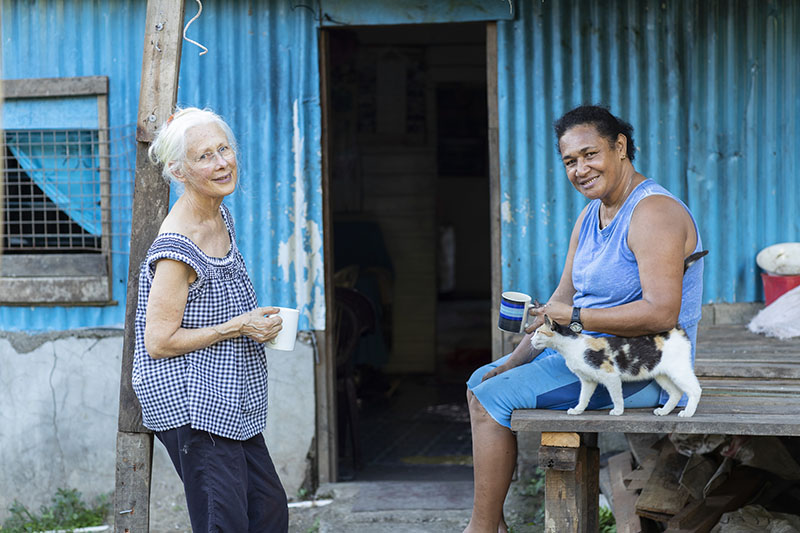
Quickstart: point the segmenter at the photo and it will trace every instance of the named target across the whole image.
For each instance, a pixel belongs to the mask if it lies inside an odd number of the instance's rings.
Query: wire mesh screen
[[[43,130],[5,131],[3,137],[3,253],[99,253],[111,251],[127,251],[135,158],[135,128],[130,125],[106,130]]]

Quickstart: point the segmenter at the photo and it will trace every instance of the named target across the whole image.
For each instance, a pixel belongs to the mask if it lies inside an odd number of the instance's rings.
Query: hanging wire
[[[207,48],[201,44],[187,37],[186,33],[190,25],[199,17],[202,12],[203,7],[201,0],[196,0],[198,7],[198,11],[194,17],[187,23],[183,31],[183,38],[187,41],[203,49],[204,50],[198,54],[201,56],[208,52]]]

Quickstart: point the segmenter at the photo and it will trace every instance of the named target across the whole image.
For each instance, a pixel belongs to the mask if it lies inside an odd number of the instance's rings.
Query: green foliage
[[[617,529],[615,519],[611,510],[606,507],[601,506],[599,509],[599,533],[617,533]]]
[[[544,523],[544,517],[545,513],[544,508],[545,474],[544,470],[536,468],[527,483],[520,489],[518,489],[520,494],[530,501],[526,504],[527,510],[521,524],[517,524],[526,532],[528,526],[542,526]],[[508,530],[513,532],[513,527]]]
[[[307,529],[306,533],[318,533],[320,528],[320,520],[321,519],[317,518],[314,523],[311,527]]]
[[[10,515],[0,528],[1,533],[29,533],[50,530],[72,530],[78,528],[102,525],[111,507],[107,497],[103,496],[97,499],[92,506],[88,506],[81,498],[81,493],[75,489],[64,489],[60,488],[52,499],[52,504],[48,506],[41,506],[39,514],[35,515],[22,504],[15,500],[9,509]]]
[[[545,474],[543,470],[537,468],[534,472],[532,477],[522,491],[523,495],[533,497],[542,495],[544,493],[545,479]]]

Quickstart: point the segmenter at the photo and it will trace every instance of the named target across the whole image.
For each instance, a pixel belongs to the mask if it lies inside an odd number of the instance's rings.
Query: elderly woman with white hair
[[[143,422],[165,446],[183,483],[193,531],[288,532],[287,498],[262,436],[267,417],[267,367],[263,343],[276,337],[282,326],[276,307],[258,307],[256,296],[237,245],[232,217],[222,200],[235,191],[238,179],[236,142],[230,127],[215,112],[187,107],[179,110],[160,128],[149,152],[152,162],[163,165],[163,178],[182,184],[182,192],[165,219],[141,266],[138,305],[135,321],[136,342],[132,376],[133,387],[142,406]]]

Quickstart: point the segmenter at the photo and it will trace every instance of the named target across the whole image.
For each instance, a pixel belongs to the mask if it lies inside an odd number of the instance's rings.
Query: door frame
[[[333,278],[333,238],[330,163],[330,60],[330,28],[321,26],[318,30],[321,119],[321,169],[324,269],[326,312],[326,323],[324,332],[318,332],[317,342],[320,354],[315,369],[316,421],[316,475],[318,483],[335,482],[338,476],[338,441],[337,437],[334,342],[335,308]],[[501,212],[499,141],[497,55],[497,22],[487,21],[486,28],[488,132],[489,146],[489,170],[491,297],[493,302],[498,302],[502,288]],[[492,328],[492,359],[498,359],[510,343],[497,328]],[[497,322],[499,310],[492,304],[492,324]]]

